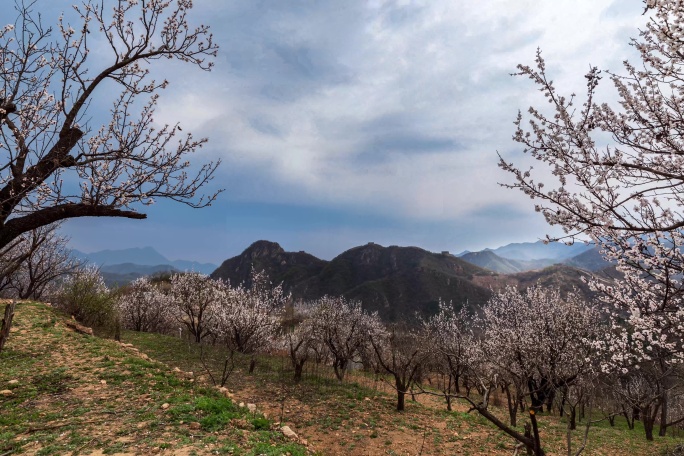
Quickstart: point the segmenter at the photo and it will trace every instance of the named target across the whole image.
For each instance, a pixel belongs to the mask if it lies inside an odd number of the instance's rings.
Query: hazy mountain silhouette
[[[477,252],[466,252],[459,257],[464,260],[489,270],[505,274],[509,274],[542,269],[552,265],[562,264],[589,271],[598,271],[610,266],[609,262],[605,261],[599,252],[598,248],[592,245],[576,244],[572,246],[556,243],[556,247],[550,248],[553,244],[545,245],[541,243],[525,243],[511,244],[493,250],[487,249]],[[539,258],[534,258],[546,254],[550,256]],[[581,252],[575,255],[567,256],[577,252]],[[501,253],[508,256],[503,257]]]
[[[172,268],[181,271],[194,271],[209,274],[215,270],[217,266],[210,263],[202,263],[186,260],[169,260],[151,247],[144,247],[142,248],[133,248],[114,250],[104,250],[90,253],[86,253],[76,250],[72,250],[73,255],[79,258],[101,267],[105,265],[110,266],[127,264],[132,265],[128,270],[124,267],[119,268],[121,274],[135,273],[139,269],[138,266],[152,266],[167,265]]]

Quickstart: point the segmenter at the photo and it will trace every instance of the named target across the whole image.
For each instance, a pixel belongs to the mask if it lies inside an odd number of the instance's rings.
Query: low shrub
[[[89,267],[81,270],[68,277],[61,285],[56,295],[55,303],[58,308],[72,316],[81,323],[92,328],[101,335],[118,337],[120,330],[119,316],[116,307],[116,298],[106,285],[98,269]]]

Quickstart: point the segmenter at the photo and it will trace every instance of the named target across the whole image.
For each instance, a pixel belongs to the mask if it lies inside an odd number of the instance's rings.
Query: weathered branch
[[[0,249],[25,231],[66,218],[88,216],[145,217],[130,207],[152,204],[156,198],[166,198],[196,207],[204,207],[213,201],[221,190],[203,196],[198,192],[213,178],[218,162],[204,164],[191,173],[187,157],[205,144],[205,139],[196,140],[189,134],[177,141],[180,129],[177,125],[160,127],[154,124],[153,116],[159,92],[168,85],[168,81],[151,81],[149,64],[160,58],[175,58],[208,71],[217,49],[207,26],[191,27],[187,18],[192,2],[118,2],[109,18],[103,4],[87,0],[83,5],[73,7],[83,26],[74,29],[58,18],[56,31],[43,27],[34,2],[17,3],[18,17],[13,34],[11,28],[0,30],[0,50],[4,69],[0,77],[0,149],[7,151],[5,160],[0,162]],[[99,27],[111,48],[110,60],[99,70],[88,66],[93,61],[88,39],[89,28]],[[112,103],[111,116],[98,127],[86,112],[96,96]],[[104,81],[110,81],[114,90],[101,91]],[[76,188],[76,194],[71,194],[64,188]],[[137,100],[149,96],[147,103]],[[108,56],[99,54],[98,61]]]
[[[104,206],[100,206],[85,204],[64,204],[42,209],[21,217],[10,219],[0,231],[0,248],[5,246],[22,233],[69,218],[83,217],[87,216],[92,217],[122,217],[136,219],[146,219],[146,214],[133,211]]]

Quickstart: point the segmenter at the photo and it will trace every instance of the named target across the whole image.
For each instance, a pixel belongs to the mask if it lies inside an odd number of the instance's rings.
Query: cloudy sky
[[[69,221],[64,228],[79,250],[152,246],[168,257],[218,262],[238,253],[259,238],[279,242],[286,250],[303,250],[328,259],[348,248],[371,241],[385,245],[415,245],[434,251],[477,250],[513,242],[534,241],[550,231],[527,198],[496,184],[510,180],[497,166],[497,153],[524,164],[519,146],[511,140],[517,110],[544,103],[531,81],[510,75],[518,63],[533,64],[537,46],[543,50],[549,72],[561,91],[582,93],[584,75],[591,65],[620,72],[623,59],[635,57],[628,40],[644,25],[643,3],[636,0],[422,0],[231,0],[195,0],[194,21],[210,25],[221,50],[211,73],[180,65],[167,65],[156,69],[172,82],[162,95],[156,121],[180,122],[184,130],[211,139],[195,160],[223,159],[212,188],[226,189],[213,206],[198,211],[164,201],[146,209],[149,218],[145,221],[90,219]],[[72,2],[53,0],[43,18],[69,8]]]

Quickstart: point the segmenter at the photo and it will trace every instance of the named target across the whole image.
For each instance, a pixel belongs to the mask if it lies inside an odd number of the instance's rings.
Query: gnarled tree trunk
[[[3,350],[5,343],[9,336],[15,308],[16,303],[17,302],[13,301],[5,306],[4,316],[0,330],[0,352]]]

